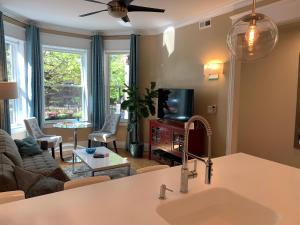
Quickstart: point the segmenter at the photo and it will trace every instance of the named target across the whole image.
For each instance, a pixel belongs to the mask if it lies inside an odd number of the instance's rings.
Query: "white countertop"
[[[244,154],[239,153],[234,155],[214,159],[212,185],[204,185],[204,166],[199,163],[198,170],[199,178],[189,180],[189,194],[179,194],[180,172],[180,167],[172,168],[120,179],[53,194],[6,204],[0,206],[0,225],[7,225],[97,225],[168,225],[156,212],[157,206],[166,202],[185,197],[190,194],[200,192],[209,188],[222,187],[226,188],[255,201],[275,211],[281,217],[277,225],[300,225],[300,170],[290,167]],[[167,194],[168,200],[158,200],[159,188],[163,183],[175,191]]]

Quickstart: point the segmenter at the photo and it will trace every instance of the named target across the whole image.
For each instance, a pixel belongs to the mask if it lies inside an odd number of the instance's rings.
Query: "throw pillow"
[[[67,176],[61,168],[56,168],[56,169],[51,172],[51,173],[46,176],[49,177],[62,181],[63,182],[71,181],[70,180],[68,176]]]
[[[25,197],[28,198],[39,196],[56,192],[61,191],[64,189],[64,182],[55,179],[51,177],[46,177],[42,175],[33,173],[24,169],[19,167],[15,167],[15,175],[17,182],[17,183],[19,190],[21,190],[25,192]]]
[[[64,189],[64,182],[60,181],[50,177],[43,177],[35,183],[25,194],[25,197],[28,198],[35,197],[39,196],[53,193],[61,191],[65,190]]]
[[[42,152],[39,145],[36,140],[32,137],[27,137],[22,140],[15,140],[15,142],[18,147],[20,153],[22,157],[27,156],[33,156],[37,154],[41,154]]]

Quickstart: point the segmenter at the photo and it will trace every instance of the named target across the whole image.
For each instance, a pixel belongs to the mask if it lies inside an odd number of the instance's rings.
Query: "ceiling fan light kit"
[[[269,54],[273,50],[276,45],[278,41],[278,29],[276,25],[270,18],[263,14],[255,12],[256,6],[256,2],[257,1],[253,0],[252,13],[244,16],[235,22],[228,33],[227,38],[227,45],[230,51],[237,59],[245,62],[252,61],[262,58]]]
[[[121,18],[126,16],[128,12],[127,8],[118,1],[113,1],[109,3],[108,7],[108,11],[109,15],[111,15],[113,17],[117,18]]]
[[[113,0],[107,3],[101,2],[94,0],[84,0],[86,1],[100,4],[105,5],[107,5],[107,9],[104,10],[96,11],[80,15],[80,17],[84,17],[96,14],[101,12],[108,11],[109,15],[116,18],[121,18],[125,23],[130,22],[130,20],[128,16],[128,12],[149,12],[164,13],[165,11],[164,9],[160,9],[147,7],[132,5],[130,4],[135,0]]]

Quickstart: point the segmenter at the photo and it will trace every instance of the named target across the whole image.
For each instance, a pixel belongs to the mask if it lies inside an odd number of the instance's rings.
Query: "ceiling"
[[[136,31],[142,33],[158,33],[169,25],[178,26],[199,20],[199,19],[219,10],[231,10],[242,6],[251,4],[251,0],[136,0],[131,4],[166,9],[166,13],[162,14],[158,13],[151,13],[133,12],[128,14],[131,20],[130,26],[125,26],[125,24],[119,20],[110,16],[106,12],[83,18],[78,17],[78,15],[89,12],[98,10],[105,9],[106,5],[97,4],[80,0],[0,0],[0,8],[5,14],[24,21],[32,20],[45,28],[60,29],[67,31],[74,31],[82,33],[89,33],[92,31],[102,31],[103,33],[120,34]],[[104,2],[109,2],[109,0],[101,0]]]

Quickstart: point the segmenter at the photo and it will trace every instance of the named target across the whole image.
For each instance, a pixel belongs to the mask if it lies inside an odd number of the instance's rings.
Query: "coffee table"
[[[95,172],[103,171],[117,168],[126,167],[128,168],[128,175],[130,175],[130,170],[131,166],[129,161],[125,158],[124,158],[105,147],[97,147],[95,153],[108,154],[109,154],[109,156],[104,158],[95,158],[94,159],[93,154],[88,154],[85,149],[81,149],[73,150],[73,163],[72,165],[73,173],[82,173],[90,171],[92,172],[92,176],[94,176]],[[85,171],[76,172],[74,166],[75,162],[75,158],[78,158],[89,167],[89,170]]]

